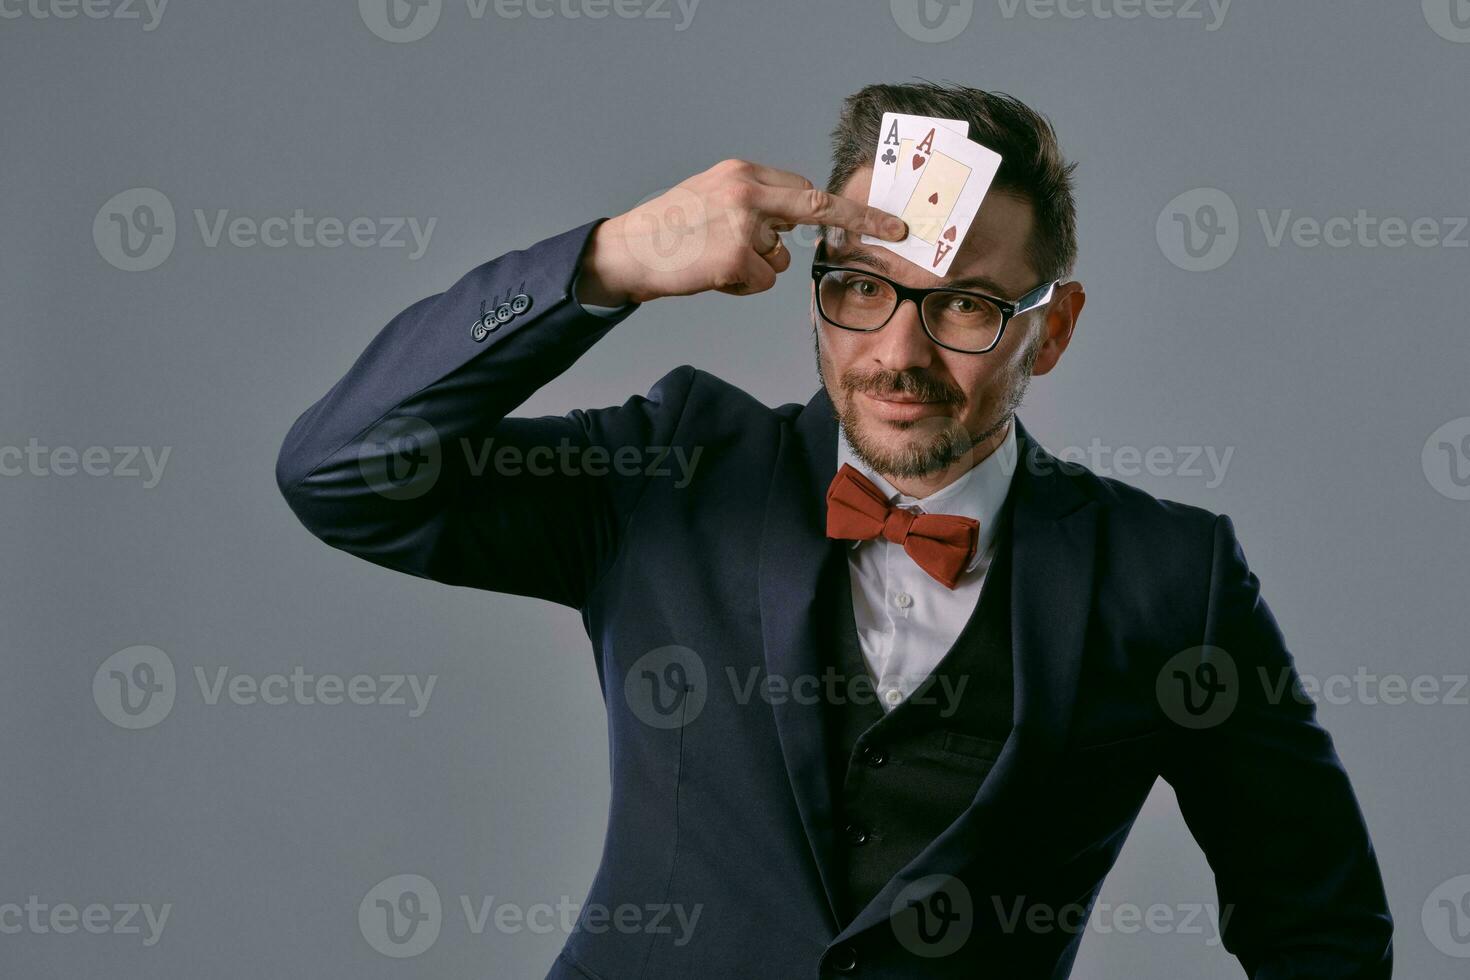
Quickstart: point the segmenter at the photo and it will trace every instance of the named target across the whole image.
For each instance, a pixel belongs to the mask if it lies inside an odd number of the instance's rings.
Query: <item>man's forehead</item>
[[[946,276],[938,278],[919,266],[880,247],[863,243],[859,236],[834,227],[827,232],[827,261],[836,264],[851,262],[863,265],[910,285],[923,286],[946,284],[983,291],[1010,298],[1033,285],[1026,247],[1032,228],[1031,208],[1024,200],[1008,193],[993,191],[987,194],[976,217],[961,243]],[[866,204],[872,168],[862,168],[853,175],[841,190],[841,195]]]

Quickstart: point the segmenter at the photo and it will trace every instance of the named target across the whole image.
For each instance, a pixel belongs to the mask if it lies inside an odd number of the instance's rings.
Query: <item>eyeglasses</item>
[[[940,347],[962,353],[987,353],[998,344],[1010,319],[1048,304],[1060,279],[1031,289],[1014,303],[978,292],[946,287],[917,288],[905,286],[870,270],[827,265],[823,261],[825,242],[819,242],[812,268],[818,312],[826,322],[843,329],[861,332],[875,332],[887,324],[905,299],[915,302],[925,334]]]

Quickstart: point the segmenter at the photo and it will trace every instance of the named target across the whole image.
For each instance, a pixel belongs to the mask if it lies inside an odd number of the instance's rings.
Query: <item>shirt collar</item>
[[[886,496],[891,505],[916,508],[925,513],[940,513],[973,518],[979,522],[979,537],[975,554],[965,571],[970,572],[980,563],[994,542],[997,522],[1013,476],[1017,454],[1016,426],[1013,418],[1007,425],[1007,434],[999,447],[953,482],[926,497],[916,498],[900,492],[855,455],[840,424],[838,430],[837,469],[844,464],[852,466],[875,484]],[[854,548],[865,542],[854,541]]]

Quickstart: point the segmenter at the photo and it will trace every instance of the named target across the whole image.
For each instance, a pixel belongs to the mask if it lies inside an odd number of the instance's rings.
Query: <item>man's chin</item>
[[[962,426],[950,416],[941,416],[907,420],[872,419],[863,416],[855,431],[848,431],[848,440],[860,458],[879,472],[913,478],[926,476],[946,469],[957,456],[968,450],[970,444]]]

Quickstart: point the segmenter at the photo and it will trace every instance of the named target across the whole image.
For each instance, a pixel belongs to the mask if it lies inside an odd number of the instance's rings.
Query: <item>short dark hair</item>
[[[1000,154],[1003,161],[991,189],[1010,192],[1031,203],[1034,226],[1026,257],[1044,280],[1068,278],[1076,262],[1076,218],[1072,176],[1077,164],[1064,160],[1051,121],[1013,97],[959,85],[922,82],[870,85],[846,98],[832,135],[833,167],[825,190],[836,194],[859,169],[872,166],[884,111],[966,120],[970,138]]]

